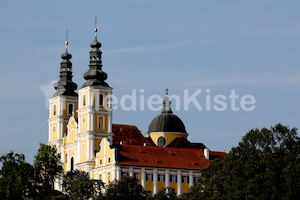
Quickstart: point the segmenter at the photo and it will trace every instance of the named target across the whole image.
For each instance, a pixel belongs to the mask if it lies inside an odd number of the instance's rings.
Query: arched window
[[[66,153],[65,155],[65,163],[67,163],[68,158]]]
[[[87,105],[86,104],[86,95],[83,95],[83,106]]]
[[[71,171],[75,170],[74,169],[74,159],[75,158],[71,157],[71,163],[70,161],[71,165]]]
[[[100,130],[104,129],[103,122],[103,120],[104,122],[103,117],[99,117],[98,122],[98,129]]]
[[[53,115],[56,115],[56,105],[57,104],[53,105]]]
[[[166,145],[166,141],[165,137],[161,136],[157,139],[157,145],[160,147],[164,147]]]
[[[56,126],[53,126],[53,132],[57,131],[56,130]]]
[[[68,114],[71,115],[73,114],[73,104],[69,104],[68,107]]]
[[[103,106],[103,101],[104,95],[103,94],[99,94],[99,105],[102,106]]]

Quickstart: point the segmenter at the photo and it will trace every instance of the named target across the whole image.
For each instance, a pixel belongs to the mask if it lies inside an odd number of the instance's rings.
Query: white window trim
[[[52,110],[53,116],[55,116],[57,115],[57,104],[55,104],[57,103],[53,104],[53,112]]]
[[[176,175],[172,174],[170,176],[170,182],[172,183],[176,183]],[[174,177],[174,182],[173,180]]]
[[[188,176],[182,176],[182,183],[188,183]]]
[[[105,93],[103,92],[99,92],[98,95],[98,99],[97,100],[99,108],[100,106],[103,107],[103,102],[105,95]],[[103,95],[102,104],[101,106],[100,102],[100,95]]]
[[[73,109],[75,111],[75,107],[74,103],[68,103],[67,112],[68,115],[71,115],[73,114]],[[73,105],[72,108],[73,108],[72,113],[70,114],[69,105]],[[75,113],[76,112],[74,112],[74,113]]]
[[[167,139],[163,136],[159,136],[161,137],[158,137],[157,142],[157,146],[159,146],[159,142],[158,144],[160,138],[164,138],[165,142],[164,146],[161,147],[165,147],[167,143]]]
[[[153,174],[149,174],[147,173],[146,175],[146,181],[151,182],[153,181]],[[149,175],[150,177],[150,179],[147,178]]]
[[[105,115],[101,115],[103,114],[97,116],[97,126],[98,130],[105,130]],[[101,116],[103,119],[103,127],[102,125],[101,129],[99,129],[100,119]]]
[[[86,94],[83,94],[82,101],[82,106],[86,106],[86,101],[87,103],[86,98]]]

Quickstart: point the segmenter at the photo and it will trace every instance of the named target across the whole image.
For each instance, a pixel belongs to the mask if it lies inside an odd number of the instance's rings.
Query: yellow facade
[[[97,160],[95,152],[101,152],[101,141],[105,138],[112,136],[111,129],[111,112],[106,108],[110,105],[101,100],[111,93],[111,88],[93,87],[86,87],[79,90],[79,97],[56,96],[49,100],[49,144],[54,145],[58,148],[59,153],[61,153],[62,161],[64,164],[64,171],[67,171],[71,169],[79,169],[89,171],[92,176],[93,175],[92,170],[97,165],[95,160]],[[113,164],[113,153],[110,154],[102,155],[105,166]],[[108,176],[115,177],[115,174],[109,174],[102,172],[104,177],[111,178]],[[108,147],[102,147],[105,148],[109,148],[109,144]],[[106,152],[110,152],[108,149]]]
[[[147,191],[151,191],[153,194],[153,181],[146,181],[146,185],[145,190]]]
[[[157,189],[158,187],[158,191],[163,189],[164,187],[165,189],[165,182],[160,182],[159,180],[158,184]]]
[[[95,179],[100,179],[107,184],[116,179],[120,180],[123,174],[135,176],[138,178],[138,183],[143,185],[146,191],[153,195],[163,188],[168,186],[175,189],[176,193],[181,194],[188,191],[191,183],[181,183],[180,192],[178,190],[178,182],[170,182],[166,183],[166,178],[162,181],[158,176],[160,175],[169,176],[173,173],[177,178],[178,170],[174,169],[173,172],[167,173],[166,170],[173,170],[171,169],[159,169],[151,167],[125,166],[120,166],[116,163],[115,156],[115,149],[111,147],[109,136],[111,136],[111,111],[105,110],[103,105],[98,105],[99,95],[93,95],[93,93],[107,95],[111,94],[111,91],[103,91],[98,88],[87,87],[79,90],[79,95],[78,100],[73,98],[67,98],[55,97],[50,100],[49,127],[49,143],[58,146],[63,146],[63,149],[59,149],[62,159],[65,172],[75,168],[89,172],[90,176]],[[149,135],[156,145],[159,137],[163,136],[166,140],[166,146],[178,137],[182,137],[186,138],[186,135],[179,133],[165,133],[152,133]],[[156,176],[155,180],[146,180],[147,174],[151,174],[152,178]],[[71,113],[70,108],[74,108],[75,110]],[[98,92],[93,91],[94,89]]]
[[[58,150],[61,154],[63,164],[65,172],[74,169],[79,169],[89,172],[90,176],[95,179],[100,179],[107,184],[116,179],[121,180],[122,174],[134,176],[138,177],[138,183],[143,185],[148,194],[151,193],[152,196],[160,190],[168,186],[175,189],[175,192],[179,194],[185,193],[192,184],[188,183],[180,183],[180,191],[178,190],[179,182],[170,182],[170,175],[174,174],[177,177],[180,172],[176,169],[160,169],[152,167],[125,166],[121,166],[116,163],[115,156],[116,153],[114,148],[111,148],[111,139],[108,137],[112,137],[111,111],[104,109],[104,105],[99,105],[99,94],[105,96],[111,94],[111,90],[104,91],[100,88],[85,87],[79,90],[79,99],[66,97],[62,98],[58,96],[50,99],[49,128],[49,143],[58,146],[63,146],[63,149]],[[151,140],[157,145],[158,138],[162,136],[166,139],[166,146],[177,138],[182,137],[186,138],[187,136],[181,133],[169,133],[160,132],[156,133],[150,133]],[[153,180],[146,180],[147,174],[151,174]],[[163,181],[157,176],[164,175],[165,179]],[[197,172],[193,172],[193,177],[198,176]],[[169,178],[168,184],[166,180],[167,175]],[[184,176],[189,176],[186,171]],[[69,109],[75,108],[74,112]],[[171,170],[169,173],[165,170]],[[58,184],[57,188],[61,187]]]
[[[158,141],[157,143],[159,137],[163,136],[166,140],[166,142],[165,146],[169,145],[169,144],[177,138],[178,138],[182,137],[187,138],[186,134],[180,133],[168,133],[160,132],[156,132],[154,133],[150,133],[150,137],[155,144],[158,145]]]
[[[169,186],[170,188],[174,188],[175,189],[175,193],[177,193],[177,183],[171,182],[170,181]],[[184,192],[183,191],[183,193],[184,193]]]
[[[87,81],[78,91],[78,97],[76,92],[77,86],[72,80],[72,76],[68,75],[64,75],[66,71],[70,72],[71,66],[69,60],[72,57],[67,52],[62,55],[64,62],[61,63],[61,80],[57,83],[55,87],[57,91],[54,97],[49,100],[49,136],[48,143],[56,147],[61,156],[61,160],[65,172],[78,169],[88,172],[91,178],[102,180],[106,185],[115,180],[121,180],[123,176],[134,176],[138,179],[138,183],[142,185],[149,195],[153,195],[163,188],[168,187],[174,188],[178,195],[187,192],[189,187],[193,185],[194,178],[200,176],[199,170],[189,170],[181,171],[182,169],[152,167],[160,165],[147,166],[144,162],[139,166],[127,166],[116,161],[117,151],[112,144],[114,133],[112,133],[112,106],[109,98],[112,93],[112,90],[105,81],[107,77],[105,73],[101,70],[101,51],[96,50],[100,46],[96,41],[90,53],[90,70],[83,76]],[[165,147],[178,138],[187,138],[187,134],[184,127],[184,133],[178,132],[149,132],[149,136],[156,146]],[[61,184],[58,180],[55,186],[57,190],[62,190]],[[158,141],[161,136],[164,141],[159,146]],[[145,140],[144,146],[151,142]],[[164,108],[164,113],[172,113],[168,112]],[[164,100],[168,100],[168,95]]]

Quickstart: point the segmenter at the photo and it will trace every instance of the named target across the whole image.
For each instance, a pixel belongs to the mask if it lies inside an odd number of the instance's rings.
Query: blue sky
[[[46,143],[48,135],[47,121],[49,112],[45,106],[45,96],[39,87],[59,79],[60,56],[64,51],[65,31],[69,29],[69,51],[72,55],[74,81],[81,87],[84,82],[83,73],[88,70],[90,43],[94,38],[94,17],[98,16],[99,39],[102,43],[103,61],[103,69],[108,75],[108,83],[114,88],[113,93],[118,97],[131,93],[132,89],[144,89],[145,98],[154,93],[164,97],[164,90],[168,86],[170,94],[176,94],[183,97],[183,90],[188,88],[191,93],[199,89],[210,89],[212,96],[219,94],[228,96],[233,88],[239,96],[250,94],[256,98],[256,108],[253,112],[227,110],[223,112],[211,111],[199,111],[192,107],[187,111],[174,111],[184,122],[191,141],[202,142],[212,150],[227,151],[236,146],[246,132],[253,128],[269,127],[279,122],[290,127],[299,127],[300,91],[300,2],[289,0],[285,1],[271,0],[231,1],[207,1],[159,0],[145,1],[141,0],[113,1],[0,1],[0,64],[2,72],[0,74],[0,127],[0,154],[7,153],[11,150],[25,154],[28,161],[32,161],[40,143]],[[152,119],[160,113],[148,110],[127,112],[117,109],[113,115],[113,123],[137,125],[144,135]],[[199,102],[204,105],[205,93],[200,93]]]

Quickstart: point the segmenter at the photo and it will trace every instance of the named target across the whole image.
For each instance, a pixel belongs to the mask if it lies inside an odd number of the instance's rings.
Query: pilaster
[[[165,188],[170,187],[170,177],[169,170],[166,170],[165,173]]]
[[[193,180],[194,182],[193,177],[193,171],[189,171],[189,187],[192,187],[193,185]]]
[[[153,194],[156,194],[158,190],[158,182],[157,177],[158,179],[157,174],[157,169],[154,169],[153,172]]]
[[[182,193],[182,179],[181,170],[178,170],[177,175],[177,195],[181,195]]]
[[[141,184],[145,190],[146,187],[146,179],[145,168],[142,168],[141,171]]]

